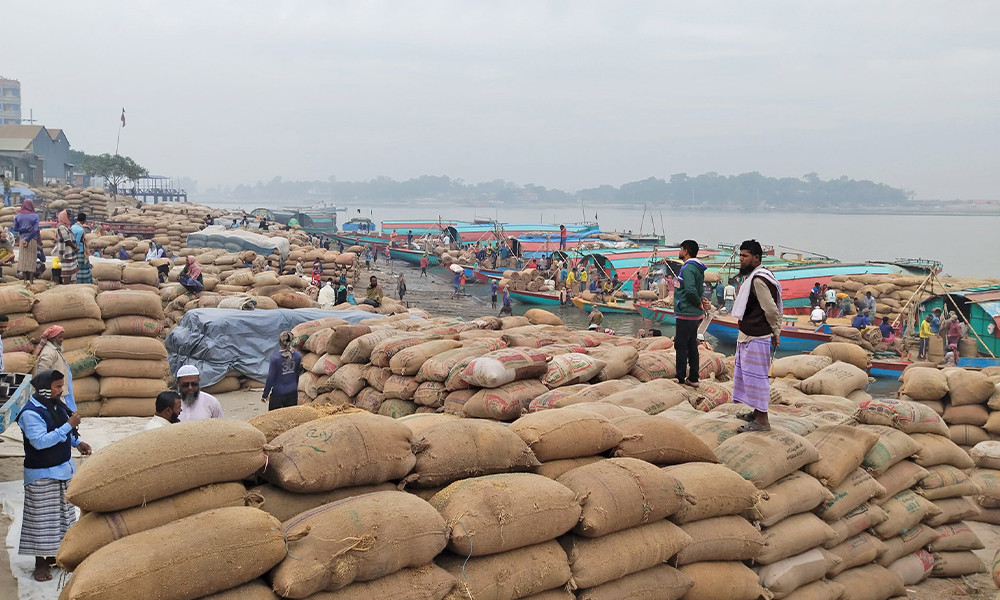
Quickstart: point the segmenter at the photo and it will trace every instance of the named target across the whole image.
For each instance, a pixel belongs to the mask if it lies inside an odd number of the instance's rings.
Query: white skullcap
[[[179,378],[189,376],[199,376],[199,372],[197,368],[192,365],[184,365],[177,371],[176,377]]]

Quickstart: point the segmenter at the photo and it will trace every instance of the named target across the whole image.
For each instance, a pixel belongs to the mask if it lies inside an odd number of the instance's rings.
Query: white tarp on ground
[[[224,249],[231,252],[237,252],[245,250],[251,250],[266,257],[277,249],[282,260],[287,259],[290,251],[290,244],[288,240],[282,237],[270,237],[240,229],[230,229],[220,225],[207,226],[200,231],[189,234],[186,246],[194,248],[203,247]]]

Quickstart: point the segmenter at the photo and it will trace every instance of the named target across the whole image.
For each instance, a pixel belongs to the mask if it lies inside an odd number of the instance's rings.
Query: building
[[[43,126],[31,125],[5,125],[0,125],[0,169],[8,173],[15,179],[37,186],[43,185],[47,180],[66,181],[73,166],[68,162],[70,146],[64,132],[60,129],[50,130]]]
[[[21,118],[21,89],[20,82],[16,80],[0,77],[0,124],[11,125],[19,125],[22,123]]]

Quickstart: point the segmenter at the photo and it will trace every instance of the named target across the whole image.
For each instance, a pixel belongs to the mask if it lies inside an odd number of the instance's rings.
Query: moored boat
[[[824,325],[816,329],[805,329],[792,326],[782,326],[780,348],[783,352],[808,352],[822,344],[831,341],[832,336],[828,326]],[[720,341],[729,345],[736,345],[739,333],[737,318],[729,317],[712,317],[706,332]]]
[[[590,301],[585,300],[579,297],[575,297],[570,300],[574,305],[586,312],[590,312],[595,306],[603,313],[610,314],[628,314],[632,315],[636,314],[636,308],[631,300],[626,300],[613,303]]]
[[[657,307],[640,304],[634,306],[641,317],[646,320],[660,324],[676,324],[676,318],[673,309]]]
[[[561,306],[560,294],[553,292],[542,292],[518,291],[510,290],[509,292],[511,299],[526,304],[549,306]]]
[[[394,260],[400,260],[414,265],[419,266],[422,258],[426,256],[428,260],[428,266],[434,266],[440,264],[441,259],[437,255],[418,250],[390,247],[389,250],[390,257]]]

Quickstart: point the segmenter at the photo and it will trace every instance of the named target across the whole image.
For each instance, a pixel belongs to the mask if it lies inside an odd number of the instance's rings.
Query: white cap
[[[189,376],[199,376],[200,374],[197,368],[192,365],[183,365],[177,372],[176,377],[179,378]]]
[[[705,337],[704,334],[699,334],[701,333],[697,334],[697,340],[700,341],[705,341]]]

